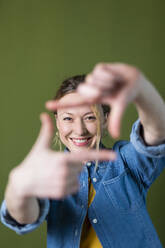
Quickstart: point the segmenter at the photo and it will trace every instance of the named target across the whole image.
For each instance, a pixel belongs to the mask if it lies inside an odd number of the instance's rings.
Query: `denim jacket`
[[[1,204],[1,221],[8,227],[20,234],[25,234],[35,229],[46,219],[48,231],[47,236],[47,248],[78,248],[80,244],[80,240],[83,223],[87,214],[90,221],[101,243],[104,248],[158,248],[162,247],[159,239],[146,208],[146,195],[150,186],[163,170],[165,166],[165,144],[154,146],[146,146],[140,135],[140,123],[138,119],[133,126],[130,138],[130,142],[124,141],[116,142],[113,148],[117,153],[117,160],[113,161],[99,161],[98,171],[94,172],[94,162],[90,161],[84,167],[79,179],[80,183],[80,188],[78,193],[69,196],[62,200],[39,199],[40,209],[40,217],[34,224],[21,225],[11,218],[7,211],[5,201]],[[96,192],[95,198],[88,209],[88,177],[90,177]]]

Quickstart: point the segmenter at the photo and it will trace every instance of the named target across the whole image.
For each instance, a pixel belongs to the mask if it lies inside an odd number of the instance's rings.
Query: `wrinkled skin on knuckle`
[[[138,68],[134,66],[125,64],[121,64],[121,66],[123,69],[125,75],[124,76],[126,80],[129,80],[135,82],[133,81],[137,80],[140,74],[140,72]]]
[[[131,68],[130,77],[132,81],[136,81],[140,75],[140,73],[138,69],[134,67]]]
[[[100,63],[99,63],[94,67],[94,71],[101,71],[105,69],[106,64],[102,62]]]

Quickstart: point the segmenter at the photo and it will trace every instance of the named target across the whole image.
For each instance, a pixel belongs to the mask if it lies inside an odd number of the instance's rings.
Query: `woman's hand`
[[[74,98],[72,103],[67,103],[64,105],[58,104],[58,101],[50,101],[46,103],[46,107],[50,110],[54,110],[58,108],[63,108],[75,106],[80,106],[84,104],[90,104],[99,103],[106,104],[110,106],[111,110],[108,123],[108,129],[111,135],[115,138],[119,137],[120,131],[120,125],[123,114],[127,106],[130,102],[134,101],[138,94],[141,84],[140,84],[142,76],[138,70],[138,69],[132,66],[124,64],[116,63],[111,64],[100,64],[96,65],[94,69],[86,78],[85,83],[80,85],[77,90],[80,94],[80,98],[79,102],[74,102]]]
[[[51,119],[48,114],[44,113],[41,116],[42,127],[38,138],[31,151],[20,165],[11,171],[5,193],[5,199],[9,213],[16,221],[22,224],[34,223],[38,218],[40,211],[37,198],[41,198],[62,199],[71,194],[76,193],[79,189],[79,182],[78,177],[83,168],[84,161],[95,160],[115,160],[115,152],[104,150],[99,151],[93,150],[88,150],[84,149],[84,152],[73,152],[71,153],[55,152],[50,148],[53,135],[53,124]]]
[[[46,108],[53,111],[58,108],[64,108],[76,106],[80,106],[86,104],[92,104],[97,103],[108,104],[111,109],[108,122],[108,129],[110,134],[115,138],[119,137],[120,133],[120,128],[122,117],[127,106],[131,101],[135,104],[139,117],[140,121],[142,125],[142,135],[146,144],[151,145],[157,145],[162,143],[165,139],[165,104],[163,100],[159,94],[153,86],[143,75],[136,67],[125,64],[119,63],[114,63],[110,64],[100,64],[96,65],[94,69],[86,78],[85,83],[80,85],[77,90],[80,94],[80,98],[79,102],[73,100],[72,103],[61,104],[56,101],[48,101],[46,104]]]
[[[16,191],[19,196],[27,198],[27,197],[50,198],[59,199],[63,198],[68,195],[72,194],[78,191],[79,187],[78,177],[83,168],[83,162],[91,160],[114,160],[115,156],[114,152],[104,150],[100,151],[92,150],[88,150],[84,149],[84,152],[65,153],[61,152],[57,152],[53,151],[50,147],[53,134],[53,124],[50,116],[45,113],[41,115],[42,127],[39,136],[30,153],[25,159],[20,166],[16,167],[11,173],[10,177],[13,184],[12,184]]]

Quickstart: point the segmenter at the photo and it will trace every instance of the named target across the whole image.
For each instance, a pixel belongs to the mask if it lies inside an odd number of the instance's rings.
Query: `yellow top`
[[[102,248],[102,246],[97,236],[95,231],[92,226],[88,218],[88,216],[86,216],[83,226],[81,237],[80,248]],[[91,180],[89,180],[89,191],[88,204],[88,208],[92,202],[94,198],[96,193],[94,188],[91,182]]]

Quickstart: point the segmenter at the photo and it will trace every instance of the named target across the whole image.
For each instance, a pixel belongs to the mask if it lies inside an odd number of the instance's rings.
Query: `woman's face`
[[[61,109],[57,110],[56,123],[62,143],[71,151],[81,151],[83,147],[84,148],[94,148],[96,144],[97,132],[97,121],[95,116],[90,106],[81,106],[81,107],[74,108],[76,107]],[[79,100],[80,97],[78,93],[71,93],[62,97],[59,101],[59,103],[73,102],[72,101],[72,99],[77,100],[75,99]],[[103,124],[104,120],[103,112],[101,106],[99,106],[99,109],[101,117],[101,129],[103,128]]]

